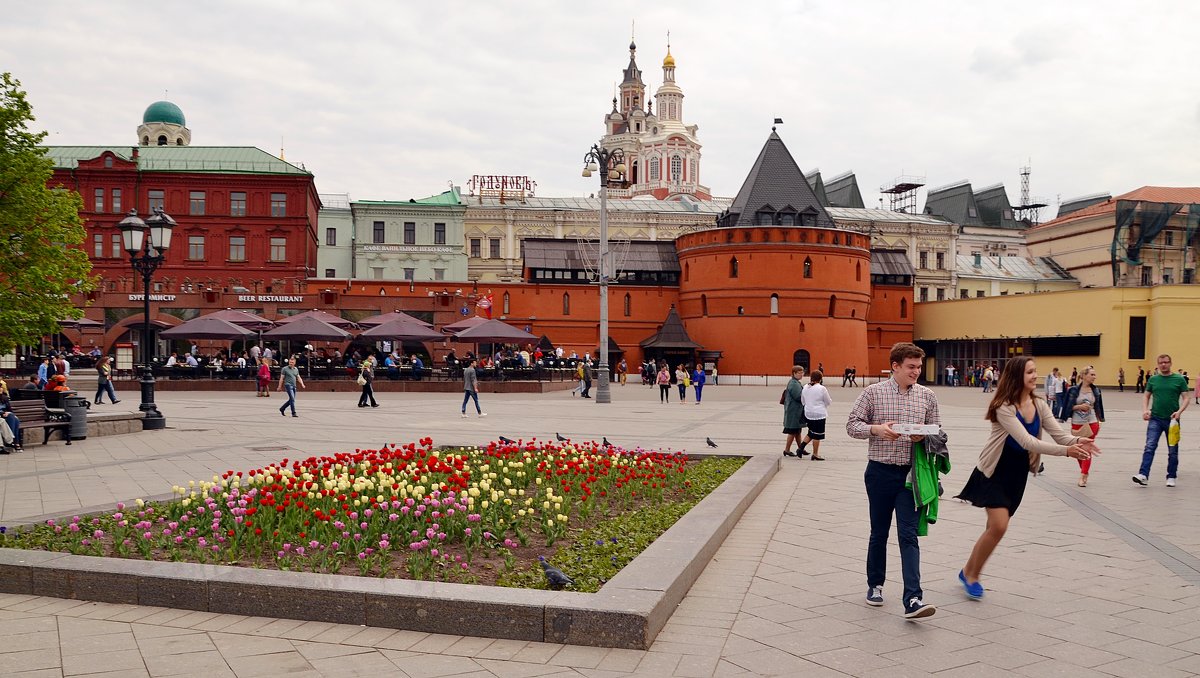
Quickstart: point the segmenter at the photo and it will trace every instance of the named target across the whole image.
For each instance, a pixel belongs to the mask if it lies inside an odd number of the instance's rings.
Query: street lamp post
[[[126,218],[119,223],[124,248],[130,255],[133,269],[142,275],[144,293],[143,297],[144,317],[142,342],[143,374],[141,380],[141,402],[139,409],[144,413],[143,430],[156,430],[165,428],[165,417],[157,410],[154,400],[155,379],[152,372],[153,352],[153,343],[150,339],[151,330],[150,303],[151,278],[153,274],[165,260],[166,254],[176,222],[160,208],[155,208],[153,215],[144,221],[138,217],[135,210],[131,210]]]
[[[609,322],[609,307],[608,288],[611,273],[609,263],[607,209],[607,190],[610,182],[622,180],[627,170],[622,151],[618,149],[606,149],[595,143],[585,155],[582,176],[590,177],[594,171],[600,170],[600,235],[598,268],[599,276],[600,316],[600,350],[598,371],[599,381],[595,400],[597,404],[611,403],[608,356]]]

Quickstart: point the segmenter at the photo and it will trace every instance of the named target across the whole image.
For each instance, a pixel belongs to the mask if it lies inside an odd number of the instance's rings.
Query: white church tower
[[[674,79],[676,64],[668,43],[666,56],[663,61],[663,83],[655,93],[653,106],[646,96],[646,88],[636,63],[636,44],[630,41],[630,60],[611,111],[605,118],[606,133],[601,142],[606,149],[622,149],[628,169],[626,189],[610,189],[610,197],[628,197],[649,196],[662,200],[678,199],[685,194],[703,200],[711,199],[710,189],[700,183],[700,144],[697,138],[697,125],[683,124],[683,92]]]

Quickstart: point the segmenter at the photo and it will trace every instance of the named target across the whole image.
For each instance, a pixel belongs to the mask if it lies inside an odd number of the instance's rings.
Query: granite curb
[[[739,519],[779,469],[779,456],[747,456],[746,463],[594,594],[254,569],[231,566],[109,558],[0,548],[0,592],[192,610],[226,614],[258,615],[449,634],[632,649],[647,649]]]

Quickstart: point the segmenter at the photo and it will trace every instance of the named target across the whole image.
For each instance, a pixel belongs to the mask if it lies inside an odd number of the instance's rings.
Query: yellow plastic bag
[[[1169,446],[1176,446],[1179,444],[1181,437],[1181,427],[1178,419],[1173,419],[1170,424],[1167,435],[1167,441]]]

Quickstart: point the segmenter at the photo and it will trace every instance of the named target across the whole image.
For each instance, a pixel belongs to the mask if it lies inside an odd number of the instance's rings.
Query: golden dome
[[[663,68],[675,68],[675,60],[668,49],[668,53],[663,61]]]

